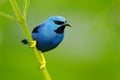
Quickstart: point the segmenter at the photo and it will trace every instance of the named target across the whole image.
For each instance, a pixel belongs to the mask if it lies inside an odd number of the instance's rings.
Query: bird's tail
[[[28,41],[25,39],[21,41],[23,44],[28,44]]]

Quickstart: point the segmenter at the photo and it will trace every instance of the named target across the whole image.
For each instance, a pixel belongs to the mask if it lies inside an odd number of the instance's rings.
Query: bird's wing
[[[33,33],[37,33],[40,26],[38,26],[34,28],[32,32]]]
[[[39,28],[44,26],[44,23],[41,24],[37,26],[33,29],[32,33],[37,33]]]

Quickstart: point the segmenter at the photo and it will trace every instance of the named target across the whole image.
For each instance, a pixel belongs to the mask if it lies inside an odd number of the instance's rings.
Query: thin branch
[[[30,0],[24,0],[24,7],[23,16],[26,21],[26,16],[27,12],[30,2]]]
[[[19,21],[23,21],[20,19],[22,19],[22,15],[20,10],[17,4],[16,0],[10,0],[10,2],[14,11],[15,14]]]
[[[16,21],[16,18],[13,17],[8,14],[1,11],[0,12],[1,17],[2,16],[10,19]]]
[[[26,22],[26,15],[28,7],[28,4],[27,0],[25,2],[25,6],[24,10],[23,15],[22,15],[20,10],[17,4],[16,0],[9,0],[11,4],[17,19],[20,20],[17,22],[19,22],[23,30],[23,31],[25,34],[29,42],[29,43],[33,41],[33,40],[31,36]],[[45,80],[51,80],[51,78],[48,72],[46,67],[45,67],[41,69],[42,72]],[[41,64],[42,59],[40,58],[42,58],[39,53],[36,47],[36,46],[32,48],[34,52],[39,63]],[[41,52],[41,54],[42,54],[42,53]]]
[[[16,0],[10,0],[10,4],[11,3],[13,9],[16,16],[19,21],[19,23],[20,23],[23,30],[25,34],[28,39],[28,41],[32,41],[32,39],[30,35],[30,33],[27,26],[26,22],[22,16],[21,12],[17,4]]]

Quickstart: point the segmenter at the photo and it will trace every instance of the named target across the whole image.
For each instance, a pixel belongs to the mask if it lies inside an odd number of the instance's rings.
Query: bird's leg
[[[46,67],[46,61],[44,55],[45,54],[41,52],[40,55],[41,59],[40,64],[41,65],[40,69],[42,69]],[[34,40],[30,42],[30,48],[34,48],[36,45],[36,41]]]
[[[34,48],[36,45],[36,41],[34,40],[30,42],[30,48]]]
[[[46,67],[46,61],[44,55],[44,53],[40,53],[41,57],[41,59],[42,59],[40,63],[41,65],[40,69],[42,69]]]

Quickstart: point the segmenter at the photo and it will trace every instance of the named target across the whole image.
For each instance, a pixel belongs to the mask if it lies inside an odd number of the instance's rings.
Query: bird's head
[[[49,20],[46,21],[49,26],[52,27],[52,28],[55,32],[59,34],[63,33],[66,26],[72,27],[71,26],[71,25],[67,23],[66,19],[64,17],[60,16],[53,16],[47,19]]]

